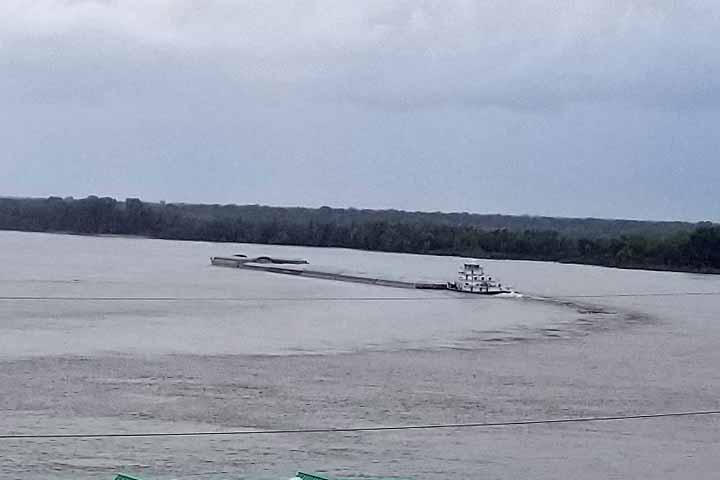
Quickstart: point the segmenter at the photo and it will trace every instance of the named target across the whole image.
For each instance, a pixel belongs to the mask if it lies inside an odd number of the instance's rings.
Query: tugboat
[[[491,276],[486,275],[483,268],[476,262],[469,262],[464,264],[463,268],[458,271],[458,279],[454,282],[447,282],[447,289],[460,292],[488,295],[494,295],[506,293],[512,293],[512,290],[495,281]]]

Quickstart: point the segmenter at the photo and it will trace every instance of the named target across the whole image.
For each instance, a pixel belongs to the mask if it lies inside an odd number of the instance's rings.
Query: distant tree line
[[[148,203],[135,199],[119,201],[112,198],[91,196],[83,199],[52,197],[46,199],[0,198],[0,229],[25,231],[139,235],[166,239],[337,247],[394,252],[459,255],[486,258],[528,259],[604,265],[608,266],[720,273],[720,226],[706,222],[695,224],[679,222],[644,222],[640,221],[460,214],[321,208],[286,208],[251,205],[207,205]]]

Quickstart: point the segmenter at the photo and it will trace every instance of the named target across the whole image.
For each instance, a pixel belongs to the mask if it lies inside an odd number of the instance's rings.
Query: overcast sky
[[[298,1],[180,0],[1,0],[0,13],[0,195],[103,195],[173,201],[380,208],[659,219],[720,220],[720,4],[717,0],[649,1],[579,0]]]

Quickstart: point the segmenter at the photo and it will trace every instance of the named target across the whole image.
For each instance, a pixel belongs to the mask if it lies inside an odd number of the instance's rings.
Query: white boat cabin
[[[463,268],[458,273],[458,278],[455,284],[455,289],[459,291],[481,293],[488,292],[503,288],[495,282],[491,276],[486,275],[483,269],[478,263],[471,262],[464,264]]]

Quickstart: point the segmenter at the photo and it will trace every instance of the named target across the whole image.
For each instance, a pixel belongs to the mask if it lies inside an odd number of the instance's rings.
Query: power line
[[[255,302],[259,301],[266,302],[274,301],[295,302],[336,301],[400,301],[423,300],[457,300],[457,298],[449,297],[356,297],[349,296],[345,297],[83,297],[61,296],[0,296],[0,300],[39,301],[150,301],[183,302],[187,301],[236,302]]]
[[[638,293],[616,294],[598,294],[576,295],[560,295],[559,298],[603,298],[626,297],[667,297],[690,296],[716,296],[720,295],[720,292],[666,292],[662,293]]]
[[[206,472],[192,473],[183,473],[183,477],[205,476],[212,475],[236,475],[238,471],[204,471]]]
[[[108,301],[115,302],[128,301],[149,302],[153,301],[162,302],[255,302],[259,301],[266,302],[276,301],[289,302],[316,302],[339,301],[404,301],[435,300],[444,301],[475,300],[486,296],[476,295],[451,296],[406,296],[384,297],[380,296],[372,297],[367,296],[363,297],[346,296],[342,297],[175,297],[171,296],[153,297],[88,296],[84,297],[76,296],[0,296],[0,301],[86,301],[90,302],[101,301]],[[593,298],[651,297],[709,296],[720,296],[720,292],[652,292],[648,293],[625,293],[605,294],[559,295],[557,297],[529,296],[525,298],[546,299]]]
[[[229,436],[258,435],[303,434],[377,432],[419,430],[476,428],[520,426],[547,424],[562,424],[592,422],[633,420],[699,416],[720,415],[720,410],[707,410],[701,411],[607,416],[530,420],[521,420],[498,422],[489,422],[388,426],[364,427],[329,427],[298,429],[257,430],[211,431],[124,433],[94,433],[86,434],[78,433],[60,434],[0,434],[0,440],[45,439],[77,439],[110,438],[172,437]]]

